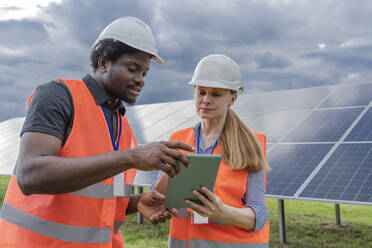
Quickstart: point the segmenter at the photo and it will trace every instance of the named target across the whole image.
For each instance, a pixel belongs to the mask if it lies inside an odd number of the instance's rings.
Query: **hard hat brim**
[[[145,51],[142,49],[138,48],[135,46],[121,42],[123,43],[134,48],[138,50],[149,54],[153,56],[152,59],[153,60],[158,63],[162,64],[164,63],[164,59],[159,56],[158,54],[147,51]],[[94,43],[91,48],[94,49],[96,48],[99,43],[100,40],[97,39]]]
[[[153,55],[152,60],[153,60],[158,63],[163,64],[164,62],[164,60],[158,55],[150,54]]]
[[[193,81],[191,81],[187,84],[190,85],[206,87],[218,88],[234,90],[237,91],[242,92],[244,91],[244,87],[242,86],[242,82],[237,82],[237,86],[235,87],[233,87],[222,82],[213,82],[205,80],[198,80],[197,82]]]

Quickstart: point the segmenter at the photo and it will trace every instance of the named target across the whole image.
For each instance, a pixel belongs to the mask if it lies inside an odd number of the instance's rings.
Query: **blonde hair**
[[[229,108],[227,112],[224,127],[222,131],[221,137],[223,160],[228,164],[230,169],[235,170],[242,169],[246,169],[252,172],[256,172],[265,169],[269,169],[261,144],[254,133],[250,130],[244,122],[240,120],[233,110]]]

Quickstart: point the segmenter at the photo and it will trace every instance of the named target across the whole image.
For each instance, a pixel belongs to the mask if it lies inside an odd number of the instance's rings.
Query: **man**
[[[144,78],[149,68],[151,58],[161,63],[150,28],[144,22],[132,17],[123,17],[114,21],[103,30],[94,44],[90,56],[94,74],[85,76],[82,80],[59,80],[39,86],[29,103],[29,109],[21,135],[21,145],[15,172],[9,184],[0,219],[0,247],[125,247],[119,228],[126,215],[140,211],[145,217],[154,223],[170,218],[170,213],[163,206],[164,196],[156,192],[147,192],[139,196],[131,196],[129,192],[135,176],[135,169],[144,170],[161,170],[173,177],[179,172],[178,159],[188,167],[189,162],[178,149],[193,150],[190,146],[177,142],[156,142],[138,148],[132,132],[124,114],[125,110],[122,100],[133,105],[144,84]]]

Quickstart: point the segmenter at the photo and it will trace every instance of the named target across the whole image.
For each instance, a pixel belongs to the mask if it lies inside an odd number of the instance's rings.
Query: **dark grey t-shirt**
[[[62,144],[64,144],[70,133],[72,128],[74,117],[74,105],[72,96],[67,86],[64,82],[59,82],[54,81],[38,86],[35,91],[21,132],[21,135],[26,132],[39,132],[52,135],[62,140]],[[117,129],[116,110],[123,116],[125,113],[125,108],[122,100],[116,103],[90,75],[87,75],[82,79],[93,96],[97,105],[102,105],[104,111],[107,117],[110,127],[113,132],[114,140],[116,137]]]

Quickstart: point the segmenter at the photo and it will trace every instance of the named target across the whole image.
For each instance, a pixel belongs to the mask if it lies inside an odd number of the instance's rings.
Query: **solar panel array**
[[[271,94],[282,94],[287,97],[272,96],[279,101],[269,101],[274,105],[265,112],[254,112],[259,117],[251,120],[253,129],[267,134],[270,145],[268,153],[268,160],[272,169],[268,175],[267,195],[273,197],[280,198],[314,200],[342,203],[350,203],[372,205],[372,83],[366,83],[314,88],[311,91],[307,89],[293,90],[289,94],[277,92]]]
[[[241,118],[252,130],[267,134],[268,146],[267,158],[272,169],[268,175],[267,195],[272,197],[294,199],[305,199],[346,203],[352,203],[372,205],[372,82],[361,84],[350,84],[282,91],[240,95],[233,108]],[[126,114],[139,144],[144,144],[154,141],[167,140],[174,131],[194,125],[199,121],[195,113],[193,100],[151,104],[129,107]],[[0,173],[2,168],[13,166],[18,152],[19,140],[18,135],[24,118],[19,118],[0,123]],[[150,185],[157,176],[156,172],[141,172],[134,182],[138,185]],[[13,134],[7,137],[2,130],[13,128]]]
[[[15,118],[0,123],[0,175],[3,174],[8,175],[12,174],[15,164],[17,159],[20,141],[19,135],[25,118]]]

